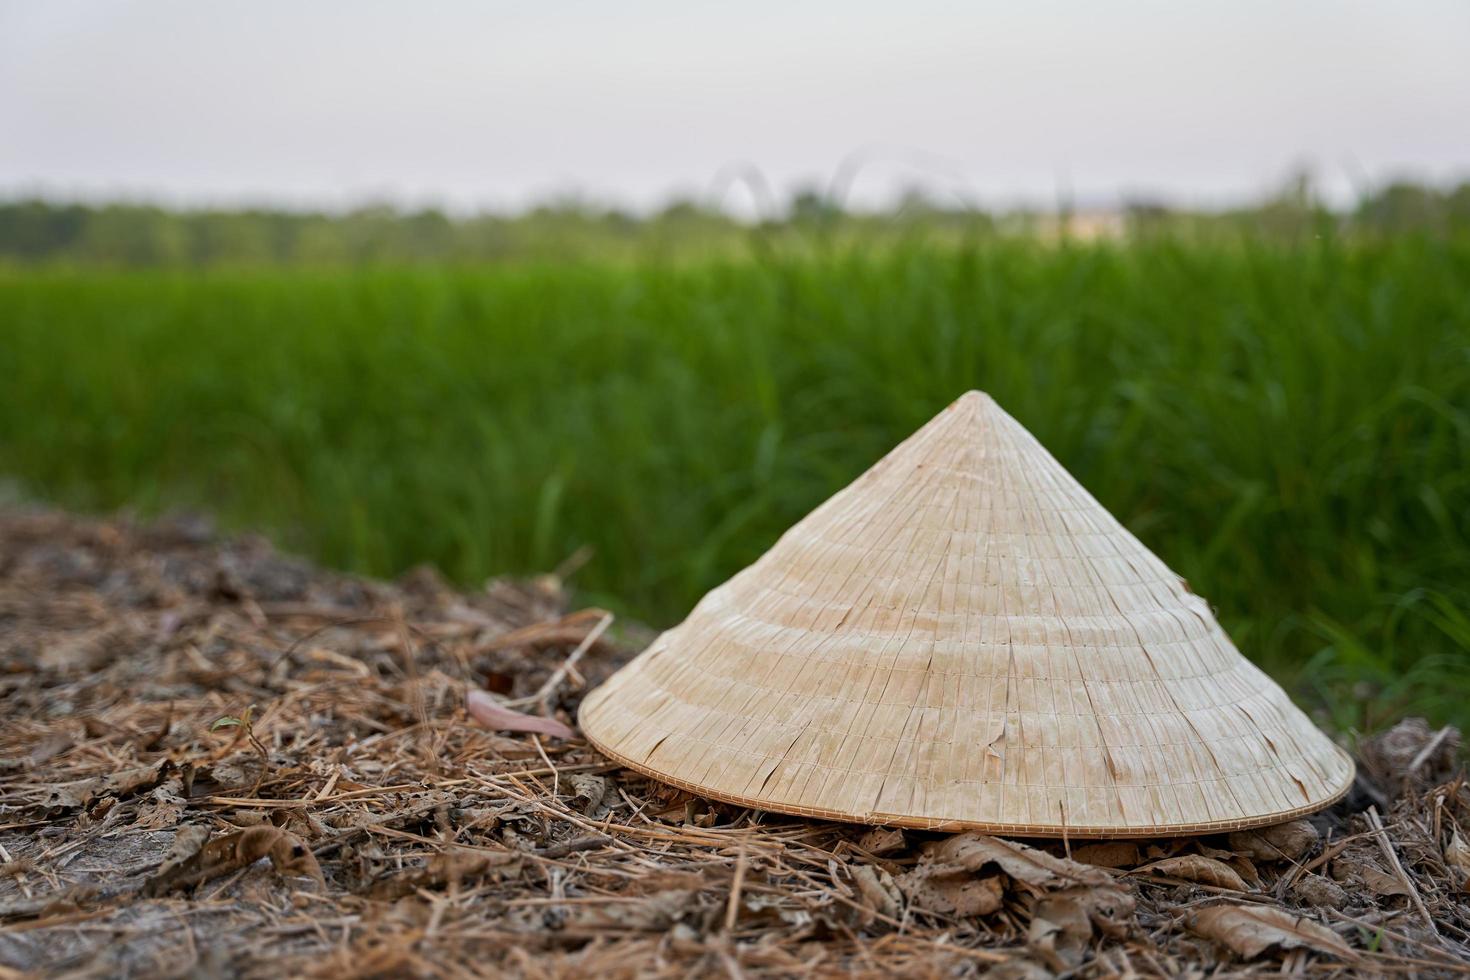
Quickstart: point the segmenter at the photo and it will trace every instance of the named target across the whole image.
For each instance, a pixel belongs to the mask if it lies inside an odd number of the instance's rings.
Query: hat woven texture
[[[1236,650],[1202,599],[1102,507],[1024,428],[984,394],[971,391],[784,534],[762,558],[704,597],[691,614],[585,700],[579,722],[592,744],[621,764],[697,794],[771,811],[883,825],[1041,836],[1151,836],[1218,831],[1279,822],[1324,807],[1347,792],[1354,765],[1266,675]]]

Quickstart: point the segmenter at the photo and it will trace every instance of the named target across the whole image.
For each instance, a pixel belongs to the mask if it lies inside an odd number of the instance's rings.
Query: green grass
[[[677,620],[700,594],[761,553],[779,533],[968,387],[988,389],[1115,513],[1215,606],[1240,647],[1344,725],[1371,726],[1406,709],[1470,723],[1470,243],[1407,239],[1353,243],[1329,238],[1306,245],[1146,243],[1055,248],[1006,240],[971,249],[924,246],[702,263],[635,262],[472,269],[173,273],[19,272],[0,273],[0,470],[35,495],[85,509],[202,507],[333,565],[384,575],[429,560],[460,581],[550,568],[586,543],[596,555],[575,579],[586,595],[661,625]]]

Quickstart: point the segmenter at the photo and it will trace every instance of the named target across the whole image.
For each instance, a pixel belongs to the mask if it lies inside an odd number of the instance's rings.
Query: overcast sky
[[[642,208],[678,194],[708,195],[721,173],[751,163],[781,197],[801,183],[831,181],[854,152],[866,162],[851,185],[852,200],[874,204],[914,182],[993,204],[1022,198],[1047,203],[1066,191],[1085,203],[1145,192],[1191,203],[1216,203],[1262,192],[1298,164],[1312,164],[1335,196],[1399,173],[1437,181],[1470,175],[1470,1],[1185,2],[838,0],[728,3],[548,0],[379,3],[365,0],[0,1],[0,195],[125,196],[188,202],[342,205],[369,199],[504,209],[568,192]],[[736,184],[728,199],[742,208],[750,193]]]

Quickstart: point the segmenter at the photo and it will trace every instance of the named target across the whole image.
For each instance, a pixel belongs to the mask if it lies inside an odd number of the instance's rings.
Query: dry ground
[[[1191,839],[1075,845],[889,831],[778,817],[701,801],[616,769],[578,739],[483,728],[464,711],[466,692],[482,687],[519,710],[572,722],[579,698],[648,639],[628,629],[595,636],[599,612],[571,613],[555,578],[459,593],[425,570],[389,585],[318,571],[253,539],[223,539],[192,519],[142,525],[12,509],[0,521],[0,974],[196,976],[635,975],[1187,975],[1268,972],[1447,975],[1470,972],[1469,789],[1454,767],[1460,735],[1411,721],[1359,749],[1363,775],[1350,799],[1315,818],[1263,832]]]

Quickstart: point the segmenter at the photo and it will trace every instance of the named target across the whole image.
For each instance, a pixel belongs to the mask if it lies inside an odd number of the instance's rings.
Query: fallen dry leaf
[[[568,919],[565,927],[567,932],[574,934],[580,931],[619,934],[625,931],[662,932],[696,910],[693,892],[672,890],[644,897],[634,901],[608,902],[604,904],[578,906]]]
[[[1319,835],[1315,827],[1307,820],[1296,820],[1252,830],[1234,832],[1228,835],[1229,846],[1233,851],[1256,860],[1292,861],[1300,858],[1319,842]]]
[[[1095,925],[1118,938],[1127,933],[1126,921],[1134,914],[1136,903],[1132,896],[1114,886],[1068,888],[1048,894],[1037,902],[1028,931],[1028,945],[1033,955],[1058,972],[1064,972],[1077,966],[1083,959]]]
[[[1260,887],[1262,883],[1260,875],[1253,861],[1249,858],[1230,850],[1215,848],[1197,841],[1193,843],[1202,855],[1222,862],[1228,865],[1249,885],[1256,888]]]
[[[1383,897],[1402,896],[1407,896],[1411,894],[1411,890],[1400,877],[1395,874],[1381,871],[1376,868],[1364,866],[1358,869],[1357,873],[1364,883],[1376,894]]]
[[[1470,847],[1457,830],[1452,831],[1451,841],[1444,847],[1444,855],[1447,865],[1457,869],[1470,880]]]
[[[1152,872],[1216,887],[1239,891],[1248,891],[1248,885],[1233,868],[1219,860],[1199,855],[1183,855],[1154,862],[1139,868],[1135,873]]]
[[[985,915],[995,911],[1003,904],[1004,884],[998,875],[981,876],[981,872],[988,867],[994,867],[1038,892],[1080,885],[1096,888],[1112,886],[1113,879],[1105,871],[1014,842],[968,832],[926,846],[919,864],[898,878],[899,887],[917,907],[930,911],[961,916]]]
[[[857,846],[868,853],[876,856],[892,853],[903,850],[907,845],[902,829],[877,827],[865,832],[859,840]]]
[[[1124,920],[1131,916],[1136,908],[1136,901],[1132,894],[1116,886],[1082,887],[1067,889],[1054,893],[1052,897],[1058,896],[1069,897],[1078,902],[1090,915],[1094,924],[1111,928],[1115,926],[1121,928]]]
[[[583,814],[595,819],[605,816],[610,805],[617,802],[616,791],[612,789],[612,784],[604,777],[591,774],[571,774],[565,778],[571,792],[572,800]]]
[[[923,862],[932,865],[946,865],[972,872],[978,871],[989,864],[994,864],[1015,880],[1041,888],[1063,887],[1080,884],[1098,886],[1112,884],[1113,878],[1101,869],[1018,843],[974,833],[956,835],[925,848]]]
[[[140,808],[135,824],[142,829],[165,829],[178,824],[187,805],[182,777],[176,775],[162,782],[151,790],[148,798]]]
[[[1336,882],[1319,874],[1308,873],[1301,876],[1292,887],[1293,893],[1307,903],[1316,907],[1329,908],[1341,908],[1347,899],[1346,891]]]
[[[1332,860],[1329,869],[1332,878],[1346,888],[1352,890],[1367,890],[1380,897],[1406,896],[1411,893],[1401,878],[1384,867],[1382,851],[1366,841],[1357,841],[1350,844]]]
[[[186,861],[198,854],[210,837],[209,828],[196,824],[179,827],[168,851],[155,873],[155,878],[160,878],[171,873]]]
[[[532,732],[558,738],[575,738],[575,732],[566,725],[554,719],[525,714],[503,706],[486,692],[473,690],[467,694],[466,706],[470,715],[482,726],[497,731]]]
[[[70,782],[53,784],[46,788],[46,795],[38,802],[45,808],[69,808],[90,806],[93,802],[108,796],[120,798],[141,790],[151,788],[177,770],[175,764],[169,760],[163,760],[152,765],[130,768],[108,775]]]
[[[1274,947],[1283,949],[1306,948],[1348,959],[1355,958],[1355,952],[1344,940],[1331,930],[1317,922],[1276,907],[1249,905],[1217,905],[1202,909],[1189,916],[1186,922],[1192,932],[1219,943],[1244,958],[1251,959]]]
[[[892,876],[869,865],[856,865],[851,868],[852,877],[857,889],[860,902],[868,912],[859,917],[860,925],[866,926],[873,922],[875,912],[893,919],[900,913],[899,897],[900,893]]]
[[[1080,964],[1092,935],[1092,925],[1086,909],[1073,897],[1049,896],[1038,903],[1028,928],[1027,945],[1034,956],[1056,972],[1065,972]]]
[[[248,866],[263,857],[269,857],[277,874],[308,876],[324,888],[324,879],[316,858],[296,836],[269,825],[261,825],[206,842],[193,854],[179,861],[172,852],[154,876],[144,884],[144,896],[155,897],[196,887],[203,882]]]
[[[978,878],[970,871],[947,865],[921,865],[896,878],[896,883],[913,905],[921,910],[964,917],[970,917],[990,914],[1003,906],[1004,888],[999,874]]]

